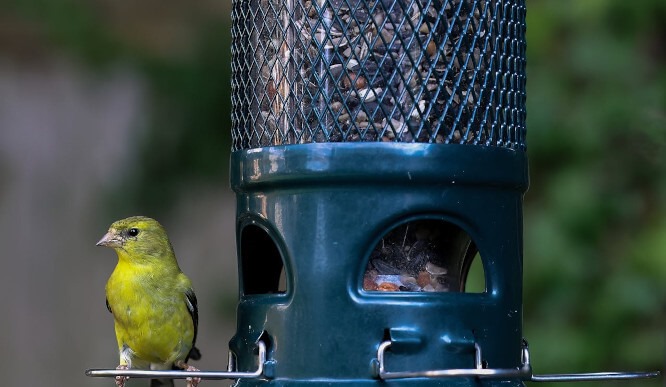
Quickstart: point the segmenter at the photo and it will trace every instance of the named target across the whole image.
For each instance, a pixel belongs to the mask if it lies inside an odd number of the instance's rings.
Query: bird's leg
[[[193,372],[200,371],[200,370],[193,366],[191,366],[182,361],[178,361],[175,365],[180,368],[184,370],[189,372]],[[189,387],[197,387],[200,382],[201,382],[201,378],[196,377],[192,378],[193,377],[188,377],[186,380],[186,386]]]
[[[115,378],[115,382],[117,386],[118,387],[124,387],[125,383],[129,378],[128,376],[116,376]],[[128,366],[124,364],[121,364],[116,367],[117,370],[126,370],[130,368]]]
[[[194,378],[188,378],[186,379],[187,387],[197,387],[200,382],[201,382],[201,378],[196,377]],[[193,366],[189,366],[184,370],[191,372],[195,371],[199,371],[200,370]]]

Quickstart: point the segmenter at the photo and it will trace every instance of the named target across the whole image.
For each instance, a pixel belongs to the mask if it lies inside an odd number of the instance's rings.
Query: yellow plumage
[[[195,370],[186,364],[188,358],[198,359],[199,353],[194,344],[196,339],[198,318],[197,304],[190,280],[181,272],[165,230],[157,221],[144,217],[131,217],[113,223],[106,235],[97,244],[114,248],[118,256],[118,263],[106,285],[107,306],[113,314],[120,358],[119,368],[133,368],[170,369],[174,366],[182,369]],[[165,384],[172,384],[171,380],[161,381],[154,380],[152,385]],[[117,378],[117,384],[122,385],[125,378]]]

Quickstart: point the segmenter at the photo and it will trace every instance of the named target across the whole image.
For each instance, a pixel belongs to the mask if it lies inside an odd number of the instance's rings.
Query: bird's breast
[[[140,358],[153,362],[165,362],[185,357],[191,346],[194,329],[193,323],[188,311],[184,294],[180,292],[167,280],[157,277],[152,273],[145,273],[129,272],[117,268],[109,279],[106,289],[107,300],[114,316],[116,332],[119,344],[126,344]]]

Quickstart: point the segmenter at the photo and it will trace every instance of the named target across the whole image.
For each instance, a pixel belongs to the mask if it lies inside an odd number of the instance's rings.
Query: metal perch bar
[[[563,374],[550,374],[538,375],[532,374],[528,344],[524,341],[522,356],[523,361],[520,367],[505,369],[493,369],[483,368],[482,354],[480,345],[475,342],[475,368],[465,369],[450,369],[434,370],[390,372],[385,370],[384,353],[391,345],[391,341],[385,341],[379,345],[377,353],[378,371],[379,378],[383,380],[394,379],[420,378],[474,377],[491,379],[510,378],[517,378],[521,380],[535,382],[569,382],[615,380],[628,380],[660,377],[660,371],[642,372],[606,372]]]
[[[106,369],[92,369],[86,370],[85,375],[92,377],[106,377],[127,376],[131,378],[146,378],[177,379],[198,378],[212,380],[252,378],[257,378],[263,375],[266,358],[266,346],[261,340],[258,344],[258,364],[257,369],[253,372],[235,372],[230,369],[226,371],[166,371],[130,369],[128,370]],[[229,361],[230,366],[234,363]]]
[[[627,380],[651,378],[659,377],[661,373],[658,371],[653,371],[649,372],[607,372],[587,373],[565,374],[554,374],[532,375],[529,381],[538,382],[573,382],[588,381],[611,380]]]

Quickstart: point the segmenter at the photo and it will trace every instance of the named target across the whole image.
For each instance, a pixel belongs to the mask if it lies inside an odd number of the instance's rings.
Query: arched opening
[[[441,220],[425,219],[408,222],[395,227],[383,236],[370,255],[363,279],[362,289],[366,291],[431,292],[464,292],[483,293],[486,289],[484,269],[476,245],[469,234],[455,224]]]
[[[241,264],[243,295],[270,294],[285,293],[287,289],[287,284],[283,260],[278,248],[275,242],[269,234],[261,227],[254,225],[247,225],[241,230],[240,245]]]

